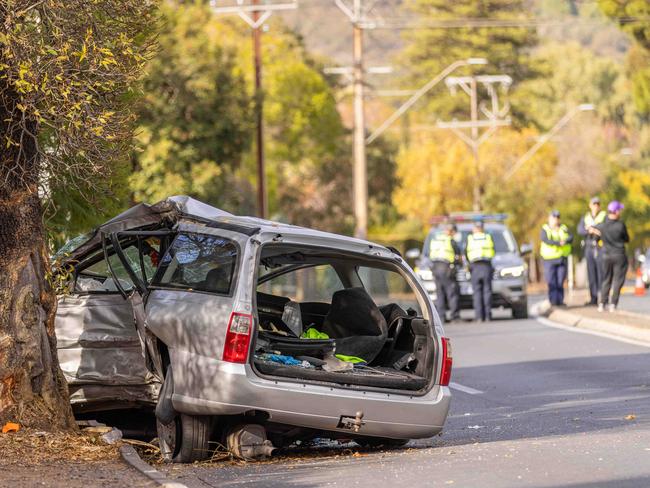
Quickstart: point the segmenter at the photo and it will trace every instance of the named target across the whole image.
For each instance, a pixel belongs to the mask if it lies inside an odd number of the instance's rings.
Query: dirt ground
[[[75,433],[64,434],[58,433],[49,433],[22,428],[19,432],[0,434],[0,487],[10,486],[14,488],[41,487],[67,488],[72,487],[114,487],[118,486],[141,487],[152,487],[156,485],[122,461],[119,452],[119,444],[109,446],[104,444],[94,435]]]

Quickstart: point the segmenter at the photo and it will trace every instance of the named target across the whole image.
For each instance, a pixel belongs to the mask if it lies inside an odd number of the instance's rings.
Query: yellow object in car
[[[301,338],[306,339],[329,339],[329,335],[325,333],[321,332],[316,329],[312,327],[313,328],[308,328],[307,330],[302,333]]]
[[[340,354],[335,354],[336,358],[342,361],[351,363],[355,364],[362,363],[366,363],[368,362],[363,359],[355,356],[351,356]]]

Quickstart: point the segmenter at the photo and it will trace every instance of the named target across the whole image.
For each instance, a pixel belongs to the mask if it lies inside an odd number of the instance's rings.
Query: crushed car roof
[[[290,233],[307,235],[329,239],[343,239],[349,242],[387,249],[375,243],[355,238],[263,219],[249,216],[237,216],[223,210],[211,206],[188,196],[172,196],[153,204],[141,203],[134,206],[102,224],[75,243],[74,249],[66,249],[66,256],[64,260],[75,259],[98,247],[101,242],[101,235],[160,224],[166,224],[170,227],[183,218],[195,219],[222,224],[229,224],[247,228],[254,233],[261,232]]]

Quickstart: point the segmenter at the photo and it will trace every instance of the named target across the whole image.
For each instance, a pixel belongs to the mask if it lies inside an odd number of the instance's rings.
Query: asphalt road
[[[619,301],[619,309],[621,310],[648,315],[650,316],[650,290],[647,290],[645,296],[637,296],[629,294],[621,294]]]
[[[235,466],[224,463],[207,466],[189,466],[165,468],[170,475],[190,487],[269,487],[366,486],[556,487],[586,488],[650,486],[650,348],[543,325],[531,319],[522,321],[501,320],[488,324],[465,323],[446,327],[453,342],[455,367],[452,382],[474,390],[472,394],[455,389],[450,415],[443,436],[411,442],[407,448],[387,451],[359,451],[344,448],[329,450],[316,456],[291,456],[269,463],[254,463]]]

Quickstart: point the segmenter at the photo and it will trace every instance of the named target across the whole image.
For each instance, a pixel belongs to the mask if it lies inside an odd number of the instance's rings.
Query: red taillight
[[[231,315],[228,326],[222,360],[235,363],[243,363],[247,360],[253,323],[253,315],[234,312]]]
[[[453,362],[452,352],[450,339],[442,337],[442,366],[440,379],[440,383],[443,387],[449,385],[451,377],[452,366]]]

